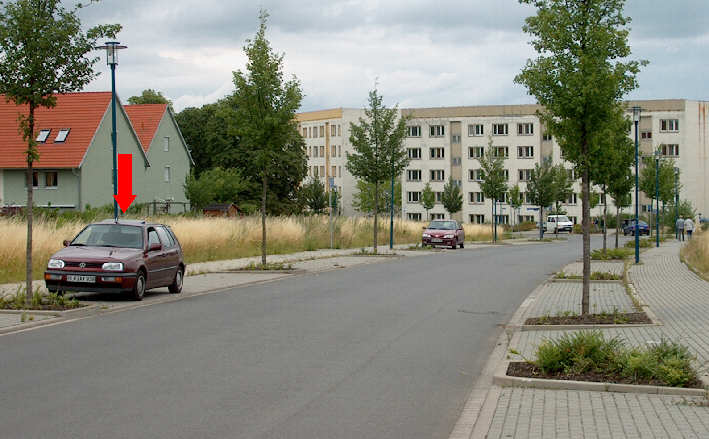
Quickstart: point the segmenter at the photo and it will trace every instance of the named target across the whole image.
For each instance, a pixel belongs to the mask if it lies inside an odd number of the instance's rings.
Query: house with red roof
[[[34,206],[84,210],[88,206],[97,207],[113,203],[111,121],[111,92],[83,92],[57,95],[57,105],[52,109],[40,108],[35,113],[39,159],[33,163]],[[146,105],[124,106],[117,100],[117,149],[119,154],[132,154],[133,192],[137,197],[134,203],[148,203],[167,200],[186,202],[183,185],[193,163],[187,146],[171,111],[166,105]],[[26,144],[18,128],[18,114],[27,112],[27,108],[15,105],[0,95],[0,206],[24,207],[26,203]]]

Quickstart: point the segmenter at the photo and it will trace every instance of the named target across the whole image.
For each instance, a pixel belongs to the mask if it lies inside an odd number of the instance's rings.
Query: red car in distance
[[[144,221],[111,219],[88,225],[71,241],[64,241],[65,248],[57,252],[49,259],[45,276],[46,287],[51,292],[77,291],[100,292],[128,292],[134,300],[142,300],[146,290],[168,286],[170,293],[179,294],[182,290],[185,267],[181,247],[175,235],[168,226],[161,224],[151,224]]]
[[[455,249],[457,245],[464,249],[464,241],[465,235],[462,226],[456,220],[434,220],[425,228],[422,234],[422,246],[448,246],[453,249]]]

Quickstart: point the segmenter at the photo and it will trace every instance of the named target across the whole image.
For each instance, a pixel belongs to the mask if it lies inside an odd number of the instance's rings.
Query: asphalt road
[[[580,238],[561,243],[449,251],[444,254],[399,259],[342,270],[303,276],[91,318],[0,337],[0,438],[14,438],[447,438],[504,324],[528,294],[551,273],[580,255]]]

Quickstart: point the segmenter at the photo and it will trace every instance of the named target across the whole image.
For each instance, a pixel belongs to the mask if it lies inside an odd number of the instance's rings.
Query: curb
[[[29,310],[25,309],[15,310],[0,310],[0,314],[18,314],[39,315],[61,317],[69,317],[73,316],[80,315],[84,312],[88,311],[92,311],[100,306],[96,304],[90,304],[92,305],[87,305],[77,308],[62,311],[46,310]]]
[[[654,323],[623,324],[591,324],[569,325],[521,325],[516,328],[523,332],[549,330],[549,331],[560,330],[575,330],[598,329],[627,328],[655,327],[659,326],[663,326],[663,324],[655,321],[649,314],[648,316]]]
[[[563,282],[572,283],[583,283],[583,279],[567,278],[552,278],[547,282],[554,283],[565,283]],[[623,284],[623,279],[618,279],[616,280],[590,280],[591,283],[609,284],[618,283]]]

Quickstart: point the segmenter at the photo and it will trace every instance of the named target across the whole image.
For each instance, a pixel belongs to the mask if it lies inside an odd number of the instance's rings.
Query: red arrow
[[[114,197],[123,213],[125,213],[137,196],[132,194],[132,154],[118,154],[118,188],[117,193]]]

